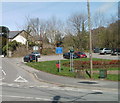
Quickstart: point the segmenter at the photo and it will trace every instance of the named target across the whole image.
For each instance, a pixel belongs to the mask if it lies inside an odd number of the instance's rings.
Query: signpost
[[[36,51],[39,49],[38,46],[33,46],[33,50]]]
[[[56,54],[59,54],[59,68],[58,68],[60,73],[61,70],[61,66],[60,59],[60,54],[64,53],[63,52],[63,48],[61,47],[56,47]]]
[[[73,66],[73,54],[74,50],[72,49],[70,49],[70,71],[73,72],[74,71]]]
[[[38,51],[39,47],[37,46],[33,46],[33,50],[36,51]],[[35,57],[35,61],[37,62],[37,58],[38,59],[36,55]]]

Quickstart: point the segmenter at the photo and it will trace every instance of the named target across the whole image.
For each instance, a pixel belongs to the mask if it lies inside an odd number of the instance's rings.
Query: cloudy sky
[[[85,2],[2,2],[2,24],[0,24],[6,26],[11,30],[18,30],[25,24],[26,16],[28,16],[32,18],[36,18],[37,17],[41,19],[48,19],[53,16],[54,16],[62,20],[67,20],[68,17],[72,14],[78,12],[86,13],[87,15],[87,3]],[[105,14],[106,18],[110,18],[111,16],[116,14],[118,9],[118,3],[116,2],[90,2],[90,6],[91,16],[92,17],[95,13],[100,11],[101,12],[104,14]]]

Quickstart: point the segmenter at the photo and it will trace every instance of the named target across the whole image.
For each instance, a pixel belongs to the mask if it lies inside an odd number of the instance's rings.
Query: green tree
[[[8,37],[9,29],[9,28],[4,26],[0,26],[0,36],[7,38]]]
[[[3,48],[7,43],[7,38],[9,33],[9,29],[8,28],[4,26],[0,26],[0,52],[2,52],[2,54],[5,54],[3,50]]]
[[[14,40],[15,41],[12,41],[7,44],[3,47],[3,51],[6,55],[7,51],[7,50],[14,51],[15,51],[17,47],[21,46],[22,44]]]

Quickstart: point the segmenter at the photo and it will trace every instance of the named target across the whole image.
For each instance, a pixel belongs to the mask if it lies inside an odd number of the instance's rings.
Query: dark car
[[[84,52],[80,52],[78,51],[74,53],[80,58],[87,58],[87,56]]]
[[[37,57],[35,55],[31,54],[24,56],[23,60],[24,58],[24,62],[32,62],[37,61]]]
[[[93,51],[95,53],[99,53],[100,48],[94,48]]]
[[[64,53],[63,56],[64,58],[69,59],[70,59],[70,52],[66,53]],[[75,54],[73,53],[73,59],[80,58]]]
[[[111,55],[120,55],[120,48],[115,48],[113,49],[112,50]]]

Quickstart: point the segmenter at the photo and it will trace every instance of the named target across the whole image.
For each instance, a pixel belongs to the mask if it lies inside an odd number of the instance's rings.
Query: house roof
[[[17,36],[21,31],[10,31],[8,37],[10,39],[11,39]]]
[[[8,37],[9,39],[13,39],[14,38],[22,32],[25,31],[26,33],[28,33],[24,30],[20,31],[10,31]]]

